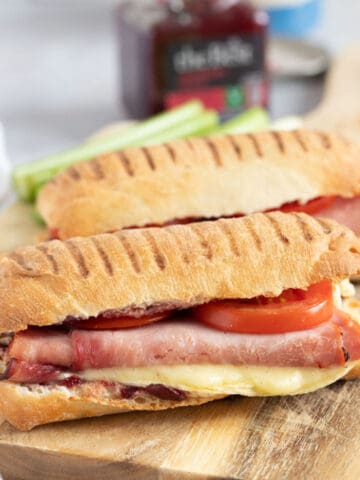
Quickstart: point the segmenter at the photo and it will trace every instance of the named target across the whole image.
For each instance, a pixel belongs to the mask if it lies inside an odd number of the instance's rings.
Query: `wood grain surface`
[[[21,202],[16,202],[8,208],[0,212],[0,252],[5,252],[16,248],[22,246],[35,243],[46,238],[47,235],[45,227],[38,225],[34,220],[32,216],[32,206]]]
[[[295,397],[278,397],[263,399],[233,397],[199,407],[180,408],[174,411],[147,413],[132,413],[44,426],[25,433],[18,431],[5,422],[0,425],[0,470],[5,480],[59,480],[98,479],[153,480],[227,479],[256,480],[356,480],[360,478],[360,381],[341,382],[314,393]],[[319,108],[304,119],[307,125],[340,131],[360,141],[360,46],[350,50],[335,63],[335,68],[330,75],[325,98]],[[20,204],[0,216],[0,250],[6,250],[19,244],[35,242],[43,232],[29,220],[29,208]]]
[[[312,394],[293,397],[277,397],[265,399],[243,398],[231,398],[202,406],[155,413],[134,413],[41,427],[26,433],[18,432],[5,422],[0,431],[0,470],[7,479],[31,479],[46,478],[51,480],[87,478],[171,479],[206,478],[254,480],[304,479],[353,480],[360,478],[360,426],[357,414],[360,408],[359,381],[341,382]]]

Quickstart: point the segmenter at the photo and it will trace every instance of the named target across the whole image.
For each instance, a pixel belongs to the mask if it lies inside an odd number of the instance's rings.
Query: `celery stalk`
[[[132,145],[149,145],[162,143],[176,139],[191,136],[199,136],[210,129],[214,129],[219,123],[218,115],[216,111],[206,110],[204,111],[188,121],[169,129],[161,131],[150,139],[140,142],[136,142]],[[36,198],[43,185],[52,178],[53,174],[50,170],[43,171],[40,176],[39,171],[32,180],[33,190],[33,198]]]
[[[229,133],[233,134],[238,133],[244,133],[256,131],[265,130],[269,128],[270,124],[269,115],[263,108],[259,107],[254,107],[252,108],[224,123],[218,128],[215,129],[210,133],[215,134],[224,134]]]
[[[31,214],[33,219],[37,224],[41,226],[45,226],[46,224],[44,220],[39,212],[35,206],[32,206]]]
[[[218,128],[219,124],[219,118],[217,112],[212,110],[207,110],[187,122],[177,126],[176,128],[165,130],[151,140],[142,144],[147,145],[163,143],[179,138],[183,138],[193,136],[203,136],[210,130]]]
[[[126,130],[121,136],[117,135],[111,137],[95,143],[88,143],[67,151],[47,157],[32,163],[19,166],[14,169],[13,174],[13,183],[16,191],[21,199],[34,201],[35,193],[39,186],[50,180],[56,173],[77,162],[89,159],[108,152],[119,150],[128,146],[144,144],[150,141],[156,142],[157,135],[160,136],[167,130],[171,130],[175,133],[177,128],[197,118],[201,113],[205,111],[201,102],[193,100],[189,102],[169,111],[157,115]]]

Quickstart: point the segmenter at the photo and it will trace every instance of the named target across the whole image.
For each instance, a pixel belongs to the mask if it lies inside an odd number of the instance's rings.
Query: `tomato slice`
[[[335,196],[326,196],[322,197],[318,197],[304,204],[302,204],[297,201],[285,204],[278,208],[271,210],[272,211],[280,211],[285,213],[294,212],[301,212],[306,213],[312,215],[320,212],[330,207],[335,201],[337,197]]]
[[[56,228],[49,228],[48,233],[48,240],[52,240],[59,239],[59,230]]]
[[[138,318],[130,316],[122,316],[112,317],[108,318],[101,315],[97,317],[92,317],[86,320],[76,320],[70,322],[73,327],[80,329],[100,329],[98,330],[104,329],[108,330],[128,328],[141,326],[161,320],[162,320],[170,316],[174,312],[170,311],[165,312],[161,312],[142,316]]]
[[[331,281],[325,280],[311,286],[306,290],[291,289],[283,292],[279,297],[273,298],[259,297],[249,300],[230,300],[213,302],[199,306],[193,309],[193,315],[199,321],[219,330],[239,333],[260,334],[273,334],[304,330],[312,328],[329,320],[334,311]]]

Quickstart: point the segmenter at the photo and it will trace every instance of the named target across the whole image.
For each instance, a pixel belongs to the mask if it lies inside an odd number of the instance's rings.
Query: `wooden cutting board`
[[[353,46],[344,52],[335,62],[327,78],[323,100],[318,107],[304,118],[306,127],[311,127],[330,130],[343,134],[354,140],[360,141],[360,44]]]
[[[172,411],[149,413],[133,413],[45,426],[26,433],[17,431],[4,421],[0,426],[0,471],[5,479],[53,480],[68,479],[180,480],[184,479],[299,480],[325,479],[330,480],[357,480],[360,476],[360,380],[338,383],[315,393],[287,398],[231,398],[199,407],[182,408]],[[307,125],[338,130],[360,140],[360,46],[349,51],[338,61],[329,77],[325,100],[316,111],[306,117],[305,121]],[[29,206],[18,204],[0,215],[0,252],[18,245],[35,242],[44,232],[31,221]]]

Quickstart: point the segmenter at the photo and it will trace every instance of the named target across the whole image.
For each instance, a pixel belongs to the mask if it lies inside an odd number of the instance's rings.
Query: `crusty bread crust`
[[[300,130],[289,132],[266,132],[233,136],[227,135],[174,141],[168,144],[141,148],[133,148],[99,157],[91,161],[80,163],[62,172],[42,190],[38,200],[38,208],[50,228],[56,229],[60,239],[119,230],[131,226],[160,225],[172,220],[189,217],[202,218],[216,218],[241,213],[247,214],[281,206],[285,203],[297,200],[305,202],[318,196],[338,195],[349,198],[360,193],[360,170],[358,166],[360,155],[360,146],[334,134],[312,131]]]
[[[23,330],[29,325],[45,326],[60,323],[68,316],[87,318],[108,310],[121,310],[123,314],[134,308],[142,309],[159,305],[184,307],[207,302],[215,299],[252,298],[260,295],[277,296],[286,288],[304,288],[323,279],[341,279],[360,272],[360,241],[351,231],[331,220],[316,219],[304,214],[286,214],[274,212],[267,214],[258,213],[248,217],[159,228],[133,230],[63,241],[54,241],[19,249],[0,260],[0,332]]]
[[[355,379],[360,378],[360,362],[357,362],[353,369],[343,378],[346,380],[351,380]]]
[[[0,384],[0,411],[4,418],[17,428],[21,430],[29,430],[39,425],[68,420],[134,411],[153,411],[174,408],[182,406],[199,405],[207,402],[225,397],[227,395],[201,395],[197,393],[187,392],[187,399],[180,401],[158,399],[143,392],[130,399],[120,399],[106,395],[100,396],[99,393],[103,393],[104,388],[97,384],[80,386],[73,389],[68,389],[64,387],[35,385],[29,386],[23,386],[3,380]],[[101,392],[97,391],[100,386]]]

